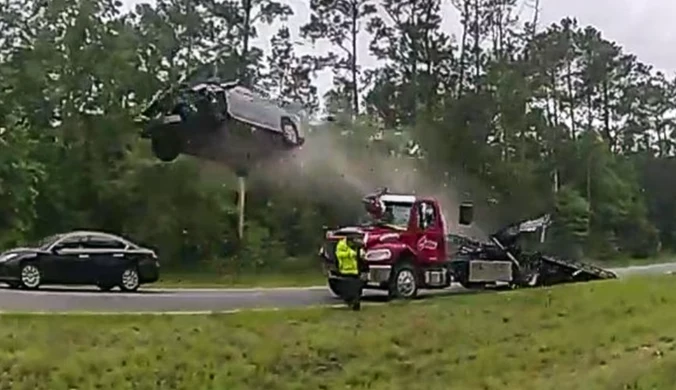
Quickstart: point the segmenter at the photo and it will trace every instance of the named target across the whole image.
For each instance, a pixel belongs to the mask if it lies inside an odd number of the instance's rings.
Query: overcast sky
[[[619,43],[626,51],[636,54],[641,61],[651,64],[671,76],[676,70],[676,24],[674,20],[676,13],[676,0],[540,0],[541,15],[539,24],[540,29],[567,16],[576,17],[580,25],[592,25],[600,30],[605,38]],[[282,0],[294,9],[295,15],[287,22],[293,32],[297,33],[298,28],[309,19],[309,0]],[[447,32],[459,36],[460,30],[458,12],[450,5],[450,1],[445,1],[443,8],[444,18],[443,29]],[[261,46],[269,47],[269,39],[278,29],[280,24],[260,29],[260,36],[255,42]],[[331,46],[326,44],[317,44],[314,48],[309,43],[298,47],[299,53],[325,52],[331,50]],[[363,42],[360,49],[361,65],[367,67],[373,67],[377,63],[368,55],[368,42]],[[327,73],[320,75],[317,81],[321,95],[331,86],[331,76]],[[521,6],[520,15],[523,20],[530,20],[533,11],[526,6]],[[144,0],[123,0],[126,9],[143,2],[155,2]]]

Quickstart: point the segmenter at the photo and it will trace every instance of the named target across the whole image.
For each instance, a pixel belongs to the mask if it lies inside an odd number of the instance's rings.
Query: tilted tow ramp
[[[544,241],[545,232],[551,221],[550,216],[546,215],[537,219],[525,221],[507,226],[489,237],[488,241],[483,242],[459,235],[449,235],[449,243],[454,253],[451,265],[455,280],[467,288],[481,288],[500,283],[493,283],[497,278],[501,283],[517,287],[530,287],[618,278],[615,273],[590,264],[546,255],[536,252],[526,252],[517,244],[523,233],[540,231],[540,242]]]
[[[548,256],[542,256],[541,261],[548,263],[550,267],[557,267],[569,273],[574,278],[579,281],[583,281],[607,279],[614,279],[618,276],[613,272],[590,264]]]

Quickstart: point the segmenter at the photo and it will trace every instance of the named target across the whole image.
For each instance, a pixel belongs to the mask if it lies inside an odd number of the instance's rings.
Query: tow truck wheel
[[[411,265],[403,264],[396,267],[391,279],[388,294],[391,299],[397,298],[402,299],[412,299],[416,297],[418,292],[417,278],[416,278],[414,269]]]

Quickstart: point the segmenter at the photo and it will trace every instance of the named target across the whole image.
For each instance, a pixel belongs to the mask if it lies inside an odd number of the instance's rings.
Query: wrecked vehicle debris
[[[524,233],[540,233],[540,242],[544,242],[546,229],[552,223],[549,214],[536,219],[527,220],[512,224],[491,235],[488,241],[484,242],[455,234],[447,235],[451,246],[456,248],[450,255],[450,267],[455,280],[465,288],[484,288],[496,282],[504,282],[513,287],[531,287],[606,279],[613,279],[617,277],[613,272],[586,263],[545,255],[541,253],[524,251],[518,241]],[[504,274],[492,274],[495,263],[504,265]]]

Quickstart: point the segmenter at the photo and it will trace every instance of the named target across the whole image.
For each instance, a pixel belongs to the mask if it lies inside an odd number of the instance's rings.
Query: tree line
[[[554,211],[556,221],[551,238],[552,251],[603,258],[652,255],[676,246],[676,187],[668,180],[674,169],[674,113],[676,82],[603,37],[593,26],[580,26],[572,16],[544,28],[539,27],[537,1],[532,21],[517,19],[517,0],[450,0],[461,16],[462,32],[456,40],[441,30],[441,0],[310,0],[311,15],[298,32],[306,43],[322,41],[332,44],[331,54],[299,55],[288,20],[295,10],[288,4],[272,0],[158,0],[155,5],[142,4],[125,13],[118,0],[9,0],[0,11],[0,245],[7,246],[73,228],[104,229],[159,247],[168,265],[225,267],[229,264],[259,268],[293,266],[315,252],[323,226],[355,217],[329,201],[254,183],[247,199],[247,233],[243,241],[237,238],[236,181],[223,169],[211,175],[202,162],[184,157],[169,165],[155,160],[139,134],[133,118],[154,93],[190,71],[204,77],[237,78],[285,104],[299,102],[316,114],[321,97],[337,122],[320,130],[340,135],[351,147],[377,148],[394,162],[413,159],[421,171],[454,172],[479,184],[500,219],[526,218],[543,211]],[[332,70],[334,83],[327,95],[319,97],[313,76],[326,69]],[[364,39],[381,66],[365,70],[357,49]],[[281,26],[273,37],[258,37],[259,28],[272,24]],[[260,38],[270,40],[270,54],[254,43]]]

